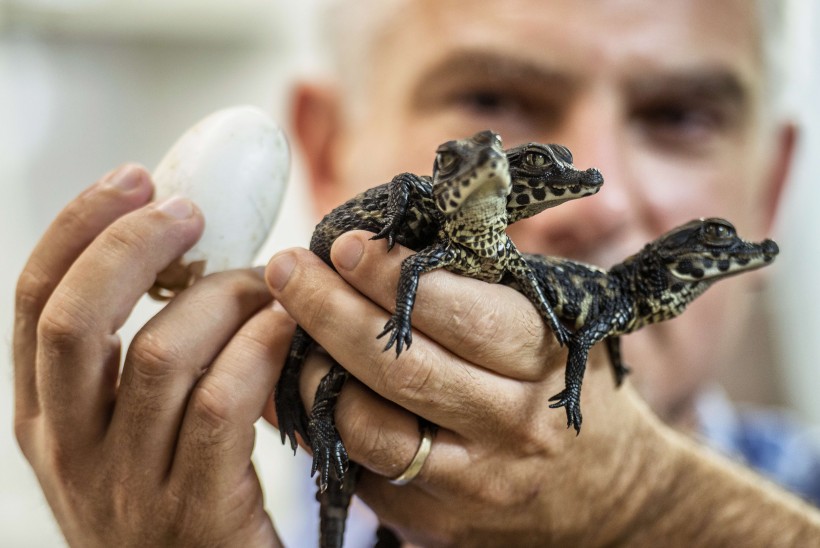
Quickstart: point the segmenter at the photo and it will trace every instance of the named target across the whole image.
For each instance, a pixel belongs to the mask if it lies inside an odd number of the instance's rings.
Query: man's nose
[[[580,170],[597,169],[603,175],[604,183],[596,195],[575,200],[552,209],[532,219],[527,231],[535,231],[543,252],[588,260],[598,255],[597,248],[622,238],[626,230],[637,217],[638,200],[629,158],[627,129],[616,103],[605,95],[580,101],[568,113],[559,131],[550,137],[556,142],[565,145],[572,151],[575,167]],[[528,236],[522,234],[521,246],[525,248],[538,244]]]

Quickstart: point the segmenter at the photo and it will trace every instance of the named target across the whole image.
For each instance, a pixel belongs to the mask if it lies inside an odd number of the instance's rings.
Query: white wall
[[[209,37],[208,22],[179,38],[162,32],[147,39],[141,27],[123,31],[123,39],[114,32],[88,33],[68,27],[43,33],[14,22],[0,4],[0,53],[0,248],[4,250],[0,271],[0,331],[2,343],[10,343],[14,284],[23,263],[48,222],[67,201],[103,173],[125,161],[140,161],[151,168],[182,130],[210,111],[232,104],[251,103],[270,109],[285,121],[283,85],[296,68],[310,60],[303,47],[302,23],[284,19],[270,21],[267,40],[261,31],[245,41],[235,25],[228,37]],[[772,298],[778,335],[776,353],[783,353],[783,377],[766,381],[783,388],[792,407],[820,425],[820,372],[815,361],[820,352],[820,243],[820,215],[816,214],[820,191],[816,175],[820,170],[820,79],[816,70],[820,44],[811,29],[820,29],[820,11],[814,2],[793,2],[796,35],[789,58],[804,72],[793,98],[806,118],[798,165],[778,239],[783,251],[773,272]],[[2,349],[0,361],[0,546],[57,546],[62,542],[29,468],[19,454],[11,430],[12,399],[10,349]],[[267,499],[281,532],[288,539],[301,538],[299,506],[289,503],[296,492],[310,496],[305,469],[295,470],[291,455],[268,429],[261,428],[259,446],[261,472],[267,484],[277,486]],[[311,223],[297,169],[279,222],[264,255],[277,248],[306,243]],[[125,339],[156,307],[143,302],[124,333]],[[305,16],[311,1],[293,5],[293,17]]]
[[[788,43],[788,57],[785,61],[790,64],[792,79],[788,100],[790,107],[801,119],[801,138],[792,183],[780,221],[780,232],[783,244],[771,293],[774,314],[777,319],[777,332],[787,395],[801,413],[812,420],[815,425],[820,425],[820,318],[820,215],[820,106],[820,73],[818,69],[820,57],[820,4],[812,1],[793,0],[788,3],[791,34]]]

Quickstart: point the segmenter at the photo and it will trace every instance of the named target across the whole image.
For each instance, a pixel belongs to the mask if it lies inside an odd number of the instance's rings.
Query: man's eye
[[[467,91],[461,94],[456,98],[456,102],[461,106],[479,115],[488,116],[497,115],[510,110],[516,107],[516,101],[503,93],[491,90],[479,90]]]
[[[706,107],[671,104],[649,106],[638,110],[635,114],[636,121],[649,139],[661,145],[687,147],[698,147],[708,144],[709,140],[719,135],[726,128],[723,117],[717,110]]]

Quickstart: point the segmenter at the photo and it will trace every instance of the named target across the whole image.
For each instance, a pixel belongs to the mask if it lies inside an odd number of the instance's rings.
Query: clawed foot
[[[561,346],[567,346],[573,333],[569,329],[562,324],[559,323],[555,326],[553,326],[553,331],[557,340]]]
[[[336,477],[339,482],[343,482],[349,466],[349,460],[347,452],[331,417],[319,416],[310,419],[308,428],[313,457],[311,477],[319,470],[319,486],[321,493],[326,490],[329,482],[331,468],[333,468]]]
[[[616,386],[621,386],[625,378],[632,371],[629,367],[621,365],[623,366],[614,366],[615,372]]]
[[[567,415],[567,428],[573,426],[576,431],[576,435],[580,433],[582,418],[580,407],[580,389],[574,388],[569,387],[549,399],[553,403],[548,406],[551,408],[565,407]]]
[[[399,357],[404,347],[409,348],[412,342],[412,332],[410,322],[399,318],[398,315],[394,315],[385,325],[384,330],[376,338],[381,338],[386,335],[391,334],[383,350],[386,351],[392,347],[395,342],[396,345],[396,356]]]
[[[386,239],[387,241],[389,251],[394,247],[395,241],[395,237],[398,227],[398,220],[392,214],[385,217],[385,224],[378,234],[371,237],[371,240]]]
[[[281,383],[277,387],[274,400],[282,443],[288,439],[295,454],[298,445],[295,433],[299,433],[305,441],[309,441],[307,414],[304,409],[301,399],[298,392],[298,386],[292,387],[287,383]]]

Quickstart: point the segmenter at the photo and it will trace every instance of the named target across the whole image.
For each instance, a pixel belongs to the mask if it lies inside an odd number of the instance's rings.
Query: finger
[[[139,331],[128,350],[108,438],[111,444],[131,462],[139,462],[144,469],[158,471],[163,475],[167,472],[173,453],[183,416],[192,388],[232,337],[252,315],[272,300],[260,274],[253,270],[238,270],[208,276],[181,293]]]
[[[435,271],[421,276],[413,316],[413,327],[468,361],[493,370],[503,375],[524,380],[544,379],[543,357],[555,354],[560,350],[554,336],[525,296],[510,288],[497,284],[491,284],[441,271]],[[357,231],[342,235],[334,244],[331,251],[331,257],[340,275],[365,295],[387,310],[395,310],[397,280],[402,260],[415,252],[400,246],[388,253],[383,243],[371,241],[369,232]]]
[[[85,248],[112,222],[123,215],[143,205],[150,199],[153,189],[147,172],[138,165],[125,165],[105,176],[74,200],[57,216],[33,251],[18,280],[16,297],[13,351],[15,371],[16,419],[22,421],[37,415],[39,408],[36,386],[35,358],[37,345],[37,326],[42,310],[53,291],[71,265]]]
[[[116,333],[141,295],[153,284],[156,274],[192,245],[201,233],[204,224],[201,215],[189,200],[173,198],[162,203],[146,206],[115,221],[91,243],[69,269],[45,306],[38,327],[38,387],[43,408],[56,435],[81,444],[100,436],[107,422],[113,397],[115,372],[119,362],[119,341]]]
[[[413,414],[376,394],[351,376],[346,381],[334,412],[337,430],[352,460],[385,477],[390,478],[399,476],[411,461],[419,442],[418,418]],[[305,364],[301,379],[301,397],[310,410],[319,384],[332,365],[332,358],[325,353],[313,352]]]
[[[254,442],[254,425],[271,397],[289,348],[295,325],[281,306],[275,305],[264,308],[246,323],[231,340],[208,371],[197,384],[193,391],[185,413],[171,476],[173,481],[181,488],[200,490],[214,489],[215,493],[235,497],[234,488],[247,473]]]
[[[299,324],[329,353],[353,375],[382,396],[435,423],[464,435],[498,426],[497,420],[512,420],[526,385],[467,363],[421,334],[415,338],[413,348],[396,359],[395,354],[382,351],[382,345],[375,339],[388,317],[386,312],[349,285],[311,252],[297,248],[276,255],[266,269],[266,277],[272,292]],[[463,397],[464,386],[470,386],[470,399]],[[490,415],[488,409],[498,410],[498,414]]]

